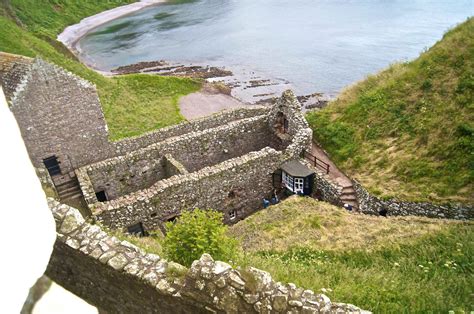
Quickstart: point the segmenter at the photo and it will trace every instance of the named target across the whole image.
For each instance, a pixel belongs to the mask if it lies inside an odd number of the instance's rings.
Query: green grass
[[[253,266],[270,272],[275,280],[286,282],[291,282],[308,289],[328,295],[332,301],[350,303],[375,313],[446,313],[450,310],[460,313],[474,310],[472,295],[474,291],[473,261],[474,247],[474,225],[470,222],[462,222],[413,217],[382,218],[348,213],[342,209],[307,198],[291,198],[278,205],[266,209],[231,227],[229,233],[242,241],[243,254],[234,262],[242,267]]]
[[[374,193],[384,197],[396,197],[408,200],[442,202],[447,201],[474,202],[474,103],[473,99],[474,75],[474,17],[448,32],[440,41],[414,61],[397,64],[344,90],[338,98],[321,111],[309,113],[307,118],[314,132],[314,137],[329,153],[338,166]]]
[[[56,40],[57,35],[67,26],[78,22],[83,18],[117,6],[133,2],[129,0],[105,1],[94,1],[64,0],[60,1],[16,0],[0,1],[0,51],[33,57],[37,56],[63,67],[79,76],[96,84],[109,128],[110,138],[116,140],[126,137],[138,135],[154,129],[178,123],[185,119],[179,114],[178,97],[199,90],[201,86],[200,81],[183,78],[161,77],[146,75],[134,75],[108,78],[101,75],[81,64],[61,43]]]

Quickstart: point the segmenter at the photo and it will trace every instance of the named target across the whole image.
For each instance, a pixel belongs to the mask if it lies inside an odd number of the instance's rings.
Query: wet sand
[[[149,6],[161,4],[166,2],[166,0],[141,0],[141,1],[111,9],[83,19],[77,24],[72,25],[68,27],[56,38],[65,45],[68,49],[77,54],[78,50],[76,46],[79,39],[80,39],[93,29],[103,24],[122,16],[130,14]]]

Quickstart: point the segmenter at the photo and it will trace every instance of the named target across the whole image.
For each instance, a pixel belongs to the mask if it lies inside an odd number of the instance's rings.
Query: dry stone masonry
[[[463,204],[436,204],[425,202],[410,202],[397,200],[395,199],[383,200],[369,193],[360,183],[353,179],[353,185],[356,191],[359,202],[361,212],[366,214],[377,215],[383,208],[387,211],[386,216],[407,216],[411,215],[416,216],[422,216],[434,218],[465,219],[470,220],[474,219],[474,206]]]
[[[146,231],[162,228],[163,223],[179,215],[181,210],[200,208],[210,208],[224,212],[225,223],[233,223],[251,214],[262,207],[262,198],[270,198],[275,189],[273,174],[287,160],[297,158],[311,143],[312,134],[301,112],[301,107],[292,92],[288,91],[270,110],[250,109],[250,113],[238,108],[239,115],[230,113],[220,115],[219,123],[210,123],[215,117],[200,120],[200,123],[211,127],[207,129],[197,128],[188,133],[173,132],[173,127],[165,129],[166,134],[172,133],[177,135],[117,157],[111,158],[79,168],[76,173],[84,198],[96,219],[110,228],[125,228],[140,223]],[[104,190],[108,199],[104,202],[99,202],[95,194]],[[183,125],[176,125],[176,130],[183,130]]]
[[[156,255],[146,253],[138,247],[109,235],[98,226],[87,223],[76,209],[50,199],[49,203],[57,225],[57,238],[52,256],[46,273],[49,277],[88,302],[107,312],[114,313],[365,313],[354,305],[331,302],[327,296],[297,287],[293,284],[284,284],[274,281],[269,273],[253,268],[242,270],[235,269],[227,263],[213,260],[211,256],[205,254],[188,269],[181,265],[163,259]]]

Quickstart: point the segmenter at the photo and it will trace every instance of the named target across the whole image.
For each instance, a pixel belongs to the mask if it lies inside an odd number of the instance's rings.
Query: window
[[[233,210],[229,212],[229,216],[230,220],[234,220],[236,217],[236,211]]]
[[[295,178],[294,181],[294,192],[297,193],[303,192],[304,180],[303,178]]]
[[[283,133],[287,133],[289,128],[289,123],[287,119],[285,118],[283,118]]]
[[[282,181],[283,183],[290,191],[294,192],[294,181],[293,177],[288,174],[287,173],[283,171],[282,176]]]

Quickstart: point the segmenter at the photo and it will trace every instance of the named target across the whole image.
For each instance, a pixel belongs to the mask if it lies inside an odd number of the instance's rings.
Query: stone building
[[[280,189],[281,177],[276,183],[274,175],[285,161],[299,158],[303,150],[310,146],[312,133],[300,110],[301,106],[291,91],[285,92],[280,100],[272,107],[252,106],[219,113],[209,117],[195,120],[116,142],[109,141],[107,127],[95,86],[61,68],[41,60],[0,53],[0,82],[5,88],[10,108],[17,120],[31,159],[36,168],[48,171],[54,185],[63,201],[73,198],[81,199],[99,221],[113,228],[136,228],[137,224],[148,230],[162,227],[163,222],[174,219],[183,209],[212,208],[224,212],[226,223],[234,223],[262,207],[263,198],[269,198]]]

